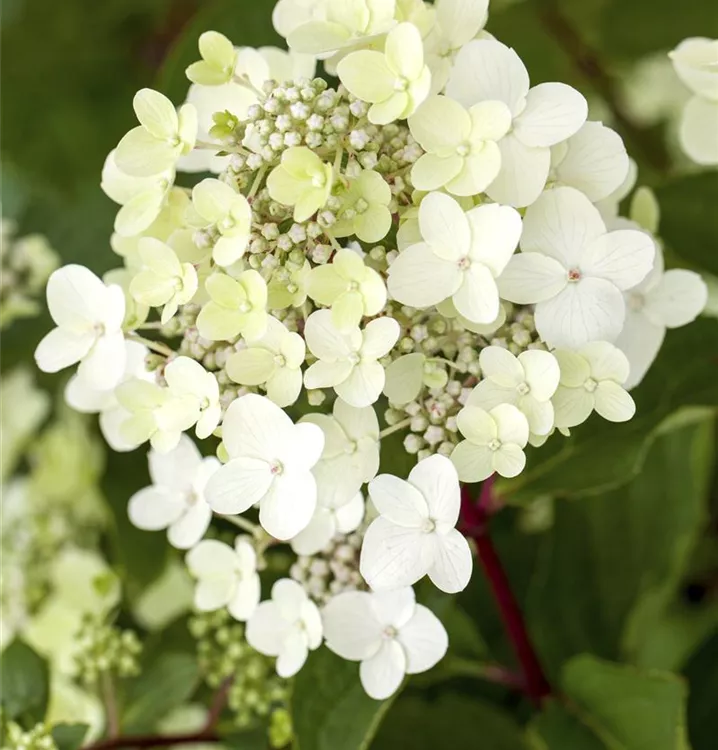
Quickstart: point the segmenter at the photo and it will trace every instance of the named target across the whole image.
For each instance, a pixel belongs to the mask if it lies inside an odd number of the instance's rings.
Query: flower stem
[[[267,171],[267,165],[263,165],[257,172],[255,178],[247,195],[247,200],[251,200],[255,195],[259,189],[263,179]]]
[[[493,476],[483,483],[478,503],[473,501],[466,486],[462,487],[461,499],[462,503],[461,511],[465,535],[475,541],[478,559],[488,582],[506,631],[522,671],[526,694],[536,706],[540,705],[543,699],[551,694],[551,688],[545,676],[528,633],[521,609],[513,593],[510,582],[488,532],[488,520],[499,504],[493,490]]]
[[[145,338],[134,333],[127,334],[127,338],[142,344],[146,346],[153,351],[166,357],[172,357],[175,355],[174,351],[162,343]]]
[[[391,426],[386,428],[379,433],[380,440],[394,433],[402,430],[410,426],[412,418],[410,417]]]
[[[105,707],[106,725],[107,734],[108,738],[114,738],[118,736],[120,727],[114,683],[112,677],[109,673],[103,673],[101,680],[101,689],[102,699]]]
[[[525,693],[528,690],[523,676],[499,664],[475,661],[461,658],[453,658],[445,665],[452,676],[458,676],[473,677]]]
[[[221,518],[243,530],[253,535],[257,533],[258,526],[240,516],[228,516],[220,515]]]

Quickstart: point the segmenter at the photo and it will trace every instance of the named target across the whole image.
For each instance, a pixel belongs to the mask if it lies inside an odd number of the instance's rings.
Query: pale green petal
[[[182,276],[182,267],[175,253],[169,246],[157,239],[150,237],[144,237],[140,239],[138,246],[138,254],[144,266],[160,277],[176,278]]]
[[[295,221],[300,223],[305,221],[323,207],[328,198],[332,183],[328,183],[327,187],[323,189],[315,189],[304,192],[296,202],[293,217]]]
[[[202,58],[215,67],[221,69],[233,66],[236,54],[232,42],[222,34],[215,31],[207,31],[200,35],[198,43],[199,50]]]
[[[348,29],[339,24],[322,21],[313,21],[302,24],[291,32],[287,38],[290,49],[295,52],[317,55],[332,51],[340,48],[350,39],[351,35]]]
[[[159,140],[142,127],[137,127],[127,133],[117,146],[115,159],[119,168],[128,174],[141,177],[157,175],[173,167],[179,155],[179,148],[163,140]]]
[[[267,180],[267,187],[271,198],[276,201],[284,205],[293,206],[297,202],[308,187],[305,181],[298,179],[290,174],[282,165],[278,165],[270,174]]]
[[[182,266],[182,288],[177,293],[177,300],[178,304],[187,304],[194,296],[198,289],[198,278],[196,268],[190,263],[184,263]]]
[[[153,382],[142,380],[137,378],[133,378],[118,385],[115,391],[115,395],[120,404],[125,408],[132,412],[144,409],[152,409],[161,405],[165,399],[167,394],[160,386]]]
[[[363,297],[359,291],[347,291],[340,295],[335,301],[332,306],[332,320],[337,329],[343,331],[347,330],[359,325],[364,311]]]
[[[298,179],[306,179],[320,175],[324,165],[319,156],[310,149],[306,147],[293,147],[288,149],[282,154],[281,163],[289,174]]]
[[[267,288],[266,283],[263,278],[257,271],[250,269],[240,274],[238,281],[246,292],[247,298],[253,308],[261,308],[263,311],[267,302]]]
[[[409,97],[407,93],[403,92],[395,92],[388,99],[372,105],[367,115],[370,122],[377,125],[385,125],[395,121],[404,117],[409,107]]]
[[[160,277],[151,271],[142,271],[135,275],[130,284],[130,293],[134,299],[143,304],[149,305],[154,307],[162,305],[169,301],[175,293],[175,282],[173,278],[169,277]]]
[[[386,60],[389,67],[396,75],[412,81],[419,77],[424,66],[423,46],[420,32],[413,23],[400,23],[390,31],[387,37],[385,49]]]
[[[459,443],[452,453],[450,458],[456,469],[461,481],[470,483],[482,481],[494,473],[493,460],[493,453],[488,447],[476,445],[466,440]]]
[[[294,369],[299,368],[304,361],[306,354],[306,346],[304,340],[299,334],[292,332],[287,332],[282,338],[280,348],[280,352],[285,358],[287,366]]]
[[[485,143],[480,153],[470,155],[463,160],[462,168],[455,177],[446,183],[446,188],[450,193],[460,196],[472,196],[483,192],[493,181],[499,173],[501,166],[501,151],[496,143],[490,141]]]
[[[170,300],[163,308],[161,315],[161,323],[164,325],[168,323],[176,313],[178,309],[178,303],[174,300]]]
[[[435,95],[427,99],[408,120],[411,133],[425,151],[434,152],[450,150],[454,151],[460,145],[469,139],[472,124],[470,116],[461,104],[445,96]]]
[[[269,316],[263,309],[257,309],[243,316],[241,323],[241,332],[244,338],[248,341],[254,341],[260,338],[265,333]]]
[[[196,321],[197,329],[202,337],[212,341],[223,340],[233,340],[238,336],[241,330],[244,316],[236,310],[231,310],[210,300],[201,310]]]
[[[273,373],[276,367],[273,353],[266,349],[259,347],[252,347],[240,351],[230,356],[227,362],[226,369],[228,375],[234,382],[244,385],[254,386],[265,383]]]
[[[457,416],[457,424],[461,434],[474,444],[479,445],[489,445],[498,435],[498,429],[495,421],[488,412],[479,407],[470,405],[463,408]]]
[[[364,301],[364,314],[368,316],[374,315],[378,313],[383,309],[387,299],[387,291],[384,281],[380,275],[372,269],[367,268],[365,277],[360,286],[360,290]]]
[[[474,105],[469,110],[471,122],[471,141],[474,142],[487,140],[498,141],[507,133],[511,126],[512,120],[511,112],[506,104],[501,101],[496,100],[492,101],[484,101]]]
[[[554,355],[559,364],[560,372],[560,383],[564,386],[574,388],[582,386],[591,375],[591,371],[589,363],[584,357],[577,353],[563,350],[555,350]]]
[[[178,134],[182,143],[181,153],[186,156],[194,147],[196,141],[198,130],[198,114],[194,105],[188,103],[179,108],[179,125]]]
[[[430,153],[422,155],[412,167],[411,178],[416,189],[428,191],[436,190],[446,185],[460,173],[464,164],[465,158],[455,153],[445,157]]]
[[[197,213],[209,223],[216,223],[228,215],[233,202],[238,194],[228,185],[215,178],[207,178],[198,183],[192,190],[192,202]]]
[[[273,402],[279,406],[284,407],[291,405],[297,400],[300,394],[302,386],[302,374],[300,369],[280,368],[271,376],[267,383],[267,395]]]
[[[371,205],[365,212],[358,215],[355,220],[355,233],[360,240],[369,243],[376,243],[383,239],[388,233],[391,227],[392,219],[391,213],[385,205]]]
[[[341,277],[332,263],[313,268],[309,274],[308,281],[307,291],[310,298],[321,305],[330,306],[342,294],[347,291],[348,285],[347,280]]]
[[[164,199],[164,191],[160,189],[152,189],[138,194],[125,203],[119,211],[115,219],[114,226],[115,231],[124,237],[136,236],[145,230],[155,221],[161,210]]]
[[[392,404],[403,405],[417,398],[421,390],[423,382],[424,366],[426,359],[425,355],[418,353],[413,353],[397,358],[386,369],[386,380],[384,388],[384,393]]]
[[[205,289],[213,301],[227,309],[236,309],[246,298],[246,293],[240,284],[235,280],[225,274],[217,273],[209,277],[205,282]]]
[[[160,93],[151,89],[145,88],[137,92],[133,100],[133,107],[140,124],[152,135],[158,139],[164,139],[171,138],[177,134],[179,129],[178,115],[172,102],[166,97]]]
[[[379,204],[388,205],[392,199],[391,190],[387,182],[379,173],[372,170],[363,170],[357,179],[354,184],[362,197],[372,204]]]
[[[604,381],[599,383],[594,395],[595,399],[595,409],[603,418],[612,422],[622,422],[630,420],[634,416],[636,409],[635,403],[630,395],[619,385],[612,381]]]
[[[190,81],[196,84],[204,86],[218,86],[227,83],[231,78],[232,72],[219,69],[203,60],[192,63],[186,69],[185,74]]]
[[[236,262],[244,255],[248,241],[248,236],[234,235],[236,236],[226,236],[222,237],[215,243],[212,254],[214,261],[221,266],[229,266]]]
[[[351,53],[341,60],[337,67],[337,73],[342,83],[354,96],[371,103],[381,102],[391,97],[394,92],[395,75],[390,69],[384,55],[378,52],[366,50],[361,50]]]

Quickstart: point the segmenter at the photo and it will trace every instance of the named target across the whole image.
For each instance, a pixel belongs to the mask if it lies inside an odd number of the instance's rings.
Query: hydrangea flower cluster
[[[472,551],[459,529],[460,484],[521,474],[528,454],[596,414],[614,423],[631,419],[636,407],[628,390],[640,381],[659,350],[666,329],[690,323],[705,305],[706,288],[697,273],[664,269],[655,222],[619,218],[617,206],[629,177],[629,160],[620,137],[600,122],[590,122],[585,97],[564,83],[534,84],[517,53],[484,31],[489,0],[330,0],[279,0],[273,17],[290,50],[239,48],[210,30],[198,40],[201,59],[186,70],[192,84],[180,109],[160,93],[145,88],[133,100],[138,122],[108,157],[101,180],[106,194],[120,205],[111,244],[124,265],[103,280],[76,264],[56,270],[47,286],[48,305],[56,326],[37,347],[36,363],[50,373],[77,364],[66,395],[71,406],[99,414],[102,430],[112,448],[125,452],[149,444],[150,485],[129,499],[129,518],[143,530],[167,530],[168,543],[182,550],[196,584],[195,609],[223,613],[243,624],[247,645],[275,662],[278,676],[289,679],[322,644],[346,659],[359,662],[362,685],[376,700],[391,696],[405,676],[430,669],[447,651],[448,636],[440,620],[416,600],[412,586],[425,577],[447,594],[465,589],[472,573]],[[298,559],[268,590],[258,574],[268,547],[287,543]],[[214,515],[243,530],[233,544],[205,537]],[[384,442],[394,432],[415,464],[405,478]],[[340,80],[337,89],[314,77],[317,60]]]

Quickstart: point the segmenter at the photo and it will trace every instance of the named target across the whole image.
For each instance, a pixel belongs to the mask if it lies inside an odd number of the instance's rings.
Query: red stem
[[[490,517],[500,506],[493,490],[493,476],[483,483],[478,502],[471,501],[467,486],[462,487],[462,519],[464,523],[464,533],[476,543],[477,555],[489,584],[507,633],[524,676],[527,696],[538,706],[551,692],[551,688],[545,676],[527,631],[522,612],[512,590],[510,582],[488,532],[488,522]]]

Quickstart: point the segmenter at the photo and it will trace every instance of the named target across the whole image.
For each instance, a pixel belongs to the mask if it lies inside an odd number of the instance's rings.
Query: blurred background
[[[496,537],[549,674],[556,681],[566,660],[582,652],[645,669],[661,669],[685,676],[689,689],[687,719],[694,750],[713,750],[718,733],[715,712],[718,689],[718,481],[715,458],[715,411],[718,404],[718,320],[706,315],[690,326],[671,333],[650,376],[635,393],[640,415],[629,425],[578,429],[569,449],[549,446],[523,476],[512,509],[497,519]],[[184,68],[197,58],[198,34],[210,28],[224,33],[237,45],[280,44],[271,26],[272,0],[4,0],[0,25],[3,254],[3,306],[11,303],[9,248],[22,239],[21,254],[53,267],[44,240],[63,263],[79,262],[102,274],[121,263],[108,244],[117,207],[99,189],[104,157],[135,122],[130,100],[139,87],[155,87],[180,104],[187,90]],[[55,655],[58,645],[47,641],[69,609],[58,560],[74,571],[98,564],[107,575],[107,591],[88,594],[79,609],[115,608],[122,584],[122,621],[156,636],[153,658],[171,643],[175,656],[195,648],[186,634],[187,587],[182,584],[175,552],[153,535],[134,529],[126,518],[126,499],[146,482],[145,454],[104,454],[92,421],[69,415],[61,406],[62,379],[34,372],[31,353],[50,324],[39,283],[29,292],[39,309],[2,325],[3,645],[17,632]],[[620,133],[638,167],[637,185],[653,189],[661,211],[660,230],[668,263],[707,273],[715,315],[718,268],[718,178],[715,170],[700,169],[681,154],[675,134],[681,110],[690,95],[676,77],[666,53],[689,35],[718,38],[718,5],[697,0],[493,0],[488,30],[519,51],[535,84],[550,79],[578,87],[590,99],[590,119],[601,119]],[[411,692],[400,700],[373,747],[401,747],[401,728],[411,724],[425,747],[440,747],[446,732],[461,732],[440,708],[424,706],[427,693]],[[461,598],[462,614],[479,627],[463,647],[502,659],[509,652],[483,581],[475,580]],[[464,689],[459,679],[457,695],[476,691],[487,707],[481,719],[507,740],[485,748],[518,748],[501,722],[526,719],[512,697],[491,687]],[[151,727],[159,715],[157,702],[133,718],[138,729]],[[164,688],[166,713],[187,701],[190,695],[166,695],[177,674],[173,671]],[[149,607],[147,596],[165,583],[172,595]],[[37,615],[34,634],[24,627],[29,614]],[[566,748],[601,747],[567,740]],[[81,555],[89,549],[96,555],[91,563]]]

